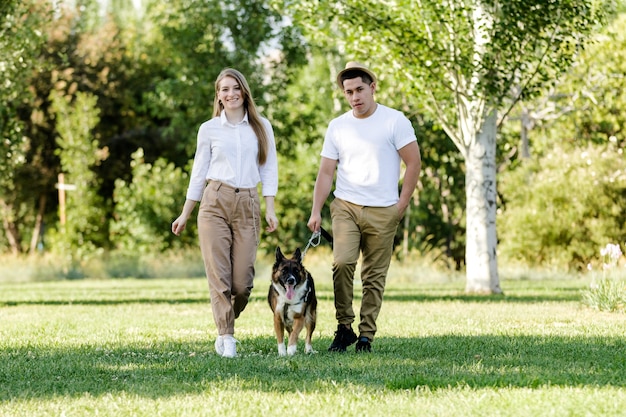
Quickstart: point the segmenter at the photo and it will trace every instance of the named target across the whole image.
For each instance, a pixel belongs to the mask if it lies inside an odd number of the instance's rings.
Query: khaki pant
[[[256,188],[245,189],[235,188],[217,181],[210,181],[204,191],[198,214],[198,227],[200,246],[208,279],[213,317],[219,334],[234,334],[234,321],[246,307],[252,289],[255,272],[254,267],[260,233],[260,202]]]
[[[373,340],[377,329],[376,322],[382,303],[387,274],[393,250],[393,241],[400,219],[396,205],[385,207],[374,207],[360,206],[336,198],[330,205],[333,236],[333,279],[335,300],[336,318],[339,324],[351,324],[355,318],[353,307],[353,285],[355,268],[360,254],[362,254],[361,276],[362,284],[362,299],[360,313],[359,334]]]

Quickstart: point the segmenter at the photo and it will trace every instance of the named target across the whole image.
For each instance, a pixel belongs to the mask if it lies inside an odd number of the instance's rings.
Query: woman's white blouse
[[[275,196],[278,188],[278,173],[275,140],[272,127],[267,119],[261,118],[268,135],[268,150],[266,163],[260,167],[257,160],[258,152],[258,140],[248,121],[247,112],[241,122],[234,125],[228,122],[223,111],[219,117],[215,117],[203,123],[198,130],[197,139],[197,146],[189,185],[186,198],[195,201],[200,201],[205,187],[208,180],[214,180],[223,182],[234,187],[253,188],[262,182],[262,196]]]

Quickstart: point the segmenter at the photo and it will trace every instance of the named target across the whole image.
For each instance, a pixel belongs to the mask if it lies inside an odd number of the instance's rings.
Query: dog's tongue
[[[293,285],[287,285],[287,289],[286,294],[287,299],[290,300],[292,299],[295,293]]]

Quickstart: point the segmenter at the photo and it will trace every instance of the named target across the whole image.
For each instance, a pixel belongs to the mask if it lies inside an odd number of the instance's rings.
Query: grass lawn
[[[302,339],[296,357],[278,357],[266,295],[269,282],[266,271],[259,274],[250,304],[237,323],[238,359],[223,359],[213,352],[214,329],[205,279],[90,280],[0,284],[0,416],[355,416],[626,416],[626,321],[623,314],[597,312],[580,305],[583,279],[533,280],[502,280],[505,297],[476,297],[463,295],[464,283],[461,279],[440,283],[389,282],[372,354],[356,354],[353,347],[345,354],[331,354],[326,351],[336,328],[330,279],[318,279],[318,325],[313,341],[317,354],[304,355]]]

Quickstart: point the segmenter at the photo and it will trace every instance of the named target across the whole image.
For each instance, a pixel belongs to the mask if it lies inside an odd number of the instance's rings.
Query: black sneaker
[[[365,337],[361,336],[363,337],[360,337],[356,345],[356,352],[371,352],[371,343],[369,338]]]
[[[347,347],[356,342],[357,336],[349,325],[339,324],[335,333],[335,337],[333,341],[328,350],[332,352],[345,352]]]

